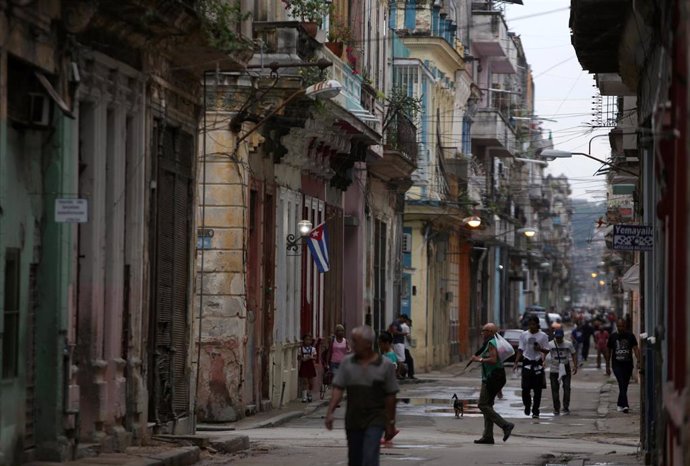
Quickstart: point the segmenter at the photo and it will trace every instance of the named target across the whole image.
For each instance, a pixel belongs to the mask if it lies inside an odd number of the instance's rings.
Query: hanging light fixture
[[[463,219],[463,224],[471,228],[477,228],[482,224],[481,219],[480,217],[476,215],[472,215]]]
[[[534,237],[537,233],[537,229],[533,227],[525,227],[517,230],[518,232],[519,233],[524,235],[525,237],[530,238]]]

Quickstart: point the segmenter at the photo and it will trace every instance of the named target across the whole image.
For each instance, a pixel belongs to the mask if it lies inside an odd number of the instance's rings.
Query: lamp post
[[[554,160],[558,158],[570,158],[574,155],[580,155],[591,159],[600,163],[611,167],[619,171],[627,173],[637,177],[639,174],[623,168],[617,167],[609,162],[603,160],[582,152],[572,152],[560,150],[552,149],[544,149],[537,153],[540,157],[549,161]]]

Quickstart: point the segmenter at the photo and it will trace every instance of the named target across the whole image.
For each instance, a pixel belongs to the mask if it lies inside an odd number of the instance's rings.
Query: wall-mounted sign
[[[651,226],[639,225],[613,225],[612,249],[616,250],[641,251],[651,251],[653,248],[653,229]]]
[[[88,221],[88,201],[85,199],[55,199],[55,223],[84,223]]]
[[[212,239],[214,235],[214,230],[209,228],[198,228],[197,231],[197,249],[212,249]]]

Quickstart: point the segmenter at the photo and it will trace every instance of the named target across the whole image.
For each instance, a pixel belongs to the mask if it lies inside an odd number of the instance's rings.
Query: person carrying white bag
[[[576,351],[573,345],[570,341],[564,340],[564,333],[562,329],[557,329],[554,333],[554,340],[549,342],[550,358],[550,382],[555,416],[561,414],[560,391],[560,384],[563,383],[563,414],[566,415],[570,414],[571,376],[577,374],[577,360]],[[572,367],[570,363],[572,359]]]

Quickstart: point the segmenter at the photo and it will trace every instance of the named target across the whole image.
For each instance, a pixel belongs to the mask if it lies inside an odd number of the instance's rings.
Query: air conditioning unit
[[[402,238],[402,252],[405,253],[411,253],[412,245],[412,234],[408,233],[403,233]]]

